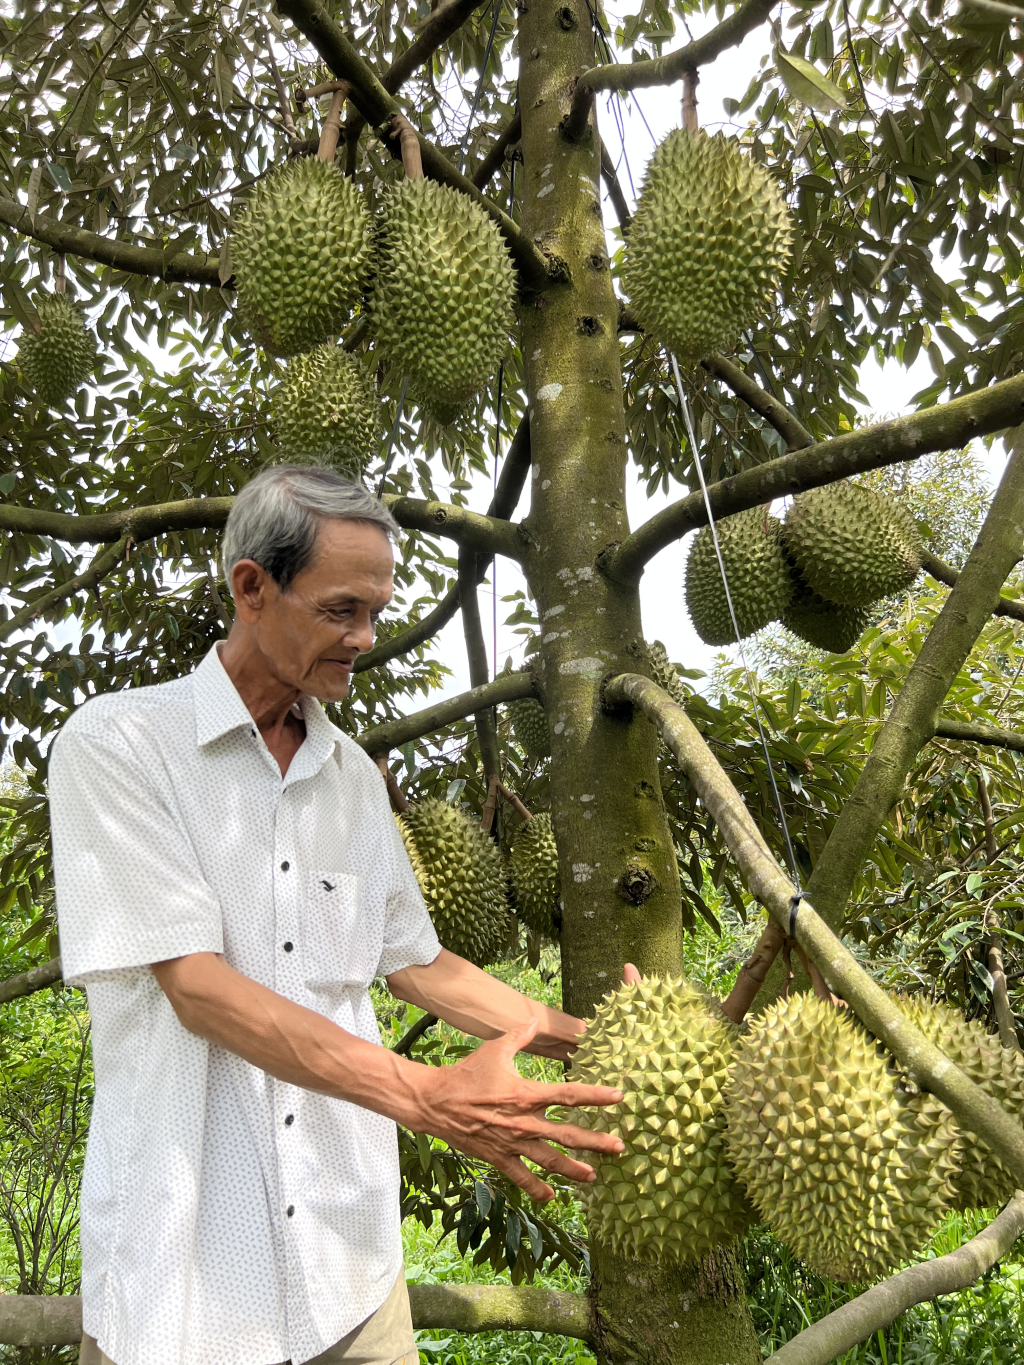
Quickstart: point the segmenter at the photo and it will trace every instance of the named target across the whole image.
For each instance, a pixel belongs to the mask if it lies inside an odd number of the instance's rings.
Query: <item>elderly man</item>
[[[607,1088],[529,1083],[514,1070],[517,1049],[567,1059],[584,1024],[534,1002],[439,947],[372,761],[327,719],[319,703],[345,697],[355,658],[372,644],[375,622],[391,598],[395,522],[366,491],[323,469],[277,465],[262,472],[239,495],[227,523],[222,556],[237,610],[231,633],[186,679],[94,698],[73,716],[56,742],[49,770],[57,898],[65,978],[87,989],[93,1023],[96,1097],[82,1197],[84,1365],[272,1365],[313,1360],[378,1365],[417,1361],[402,1263],[395,1121],[488,1160],[539,1200],[552,1192],[522,1159],[576,1180],[593,1179],[593,1170],[550,1144],[608,1153],[623,1150],[617,1138],[547,1121],[546,1107],[611,1104],[622,1096]],[[382,1048],[367,988],[381,974],[397,996],[488,1042],[451,1067],[421,1066]]]

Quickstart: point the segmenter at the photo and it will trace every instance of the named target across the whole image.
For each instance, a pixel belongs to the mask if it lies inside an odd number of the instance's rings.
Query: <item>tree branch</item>
[[[783,438],[791,451],[814,445],[814,438],[791,412],[738,366],[720,355],[713,355],[702,362],[704,368],[727,385],[729,389],[768,421]]]
[[[474,185],[482,191],[497,170],[503,165],[508,149],[521,139],[522,126],[520,113],[516,113],[498,137],[473,173],[471,178]]]
[[[638,62],[598,66],[584,73],[576,83],[570,112],[562,124],[563,133],[570,141],[578,141],[586,129],[597,90],[629,90],[672,83],[716,58],[724,51],[740,43],[746,35],[769,18],[775,0],[746,0],[729,17],[706,34],[673,53]]]
[[[121,562],[127,550],[130,537],[124,536],[112,546],[97,553],[88,568],[29,602],[0,625],[0,642],[6,639],[79,591],[94,587]]]
[[[397,748],[406,743],[436,732],[487,707],[504,704],[520,698],[533,695],[533,682],[530,674],[516,673],[502,675],[486,685],[438,702],[420,711],[377,726],[363,732],[355,737],[356,742],[371,756],[378,752]]]
[[[826,922],[838,928],[857,875],[890,811],[903,793],[907,777],[921,748],[936,734],[940,707],[998,600],[1000,588],[1021,555],[1024,523],[1024,429],[1018,431],[1002,478],[974,547],[911,667],[864,764],[852,794],[846,800],[808,881],[808,896]]]
[[[58,956],[36,967],[0,982],[0,1004],[7,1003],[15,999],[26,996],[58,983],[62,980],[62,969],[61,960]]]
[[[1009,749],[1024,754],[1024,734],[981,723],[964,722],[942,719],[936,723],[934,730],[935,737]]]
[[[470,680],[474,691],[486,686],[490,679],[486,647],[480,615],[477,587],[478,555],[473,551],[462,549],[459,555],[458,583]],[[485,783],[489,786],[491,781],[499,779],[500,765],[497,732],[493,709],[489,707],[473,713]]]
[[[401,495],[385,495],[384,500],[402,527],[446,536],[469,548],[493,554],[499,553],[517,561],[521,558],[524,548],[515,525],[507,521],[472,512],[465,508],[438,502],[430,502]]]
[[[331,17],[322,0],[277,0],[277,9],[289,18],[314,47],[337,77],[351,83],[351,100],[376,130],[390,124],[393,116],[402,112],[397,102],[377,77],[353,44]],[[501,231],[525,286],[538,290],[550,282],[548,263],[543,254],[507,215],[482,194],[472,182],[452,165],[434,145],[419,135],[424,174],[461,191],[485,210]]]
[[[391,1050],[399,1055],[408,1055],[416,1041],[426,1033],[432,1026],[438,1022],[438,1016],[427,1012],[417,1022],[410,1027],[394,1045]]]
[[[767,909],[771,917],[816,963],[832,991],[848,1002],[867,1029],[881,1040],[917,1084],[935,1094],[949,1108],[963,1129],[974,1132],[1002,1159],[1018,1185],[1024,1190],[1024,1128],[993,1098],[976,1085],[912,1024],[895,1002],[854,957],[806,899],[797,899],[794,887],[769,850],[743,800],[682,707],[648,677],[625,673],[606,682],[605,699],[613,707],[629,701],[653,721],[709,813],[715,820],[751,894]]]
[[[170,242],[166,248],[135,246],[76,227],[41,213],[31,216],[27,207],[12,199],[0,196],[0,222],[22,235],[37,241],[61,253],[80,257],[130,273],[153,276],[172,282],[186,282],[221,288],[218,258],[213,255],[196,256]]]
[[[627,236],[631,226],[632,218],[624,192],[618,178],[614,163],[606,146],[602,140],[601,149],[601,173],[623,235]]]
[[[921,555],[922,567],[930,576],[949,587],[954,587],[959,576],[958,571],[928,550],[924,550]],[[1024,622],[1024,601],[1017,599],[1001,597],[992,614],[999,616],[1004,616]]]
[[[831,483],[854,474],[914,459],[930,452],[964,446],[973,438],[1019,425],[1024,417],[1024,374],[925,410],[845,434],[786,455],[713,484],[708,491],[715,520],[777,498]],[[666,546],[697,527],[707,524],[707,513],[699,491],[670,505],[600,557],[601,572],[624,583],[637,583],[648,560]]]
[[[912,1266],[883,1281],[799,1333],[767,1358],[776,1365],[827,1365],[890,1324],[916,1304],[965,1289],[976,1282],[1006,1254],[1024,1229],[1024,1194],[1018,1191],[991,1224],[957,1250]]]

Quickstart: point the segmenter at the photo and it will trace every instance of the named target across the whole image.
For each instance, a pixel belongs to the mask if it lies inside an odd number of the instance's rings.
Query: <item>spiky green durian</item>
[[[755,507],[717,522],[717,536],[739,630],[738,638],[733,627],[710,526],[699,531],[691,546],[685,570],[685,601],[695,629],[705,644],[724,645],[748,636],[782,615],[792,596],[792,579],[781,544],[780,525],[766,507]]]
[[[998,1038],[989,1034],[979,1022],[965,1020],[959,1012],[946,1005],[925,1000],[919,997],[897,999],[908,1016],[935,1045],[989,1095],[1018,1120],[1024,1119],[1024,1056],[1018,1050],[1003,1047]],[[983,1141],[972,1132],[964,1131],[960,1174],[956,1182],[956,1208],[1000,1207],[1013,1193],[1017,1182],[1000,1160]]]
[[[841,481],[797,495],[787,512],[782,535],[786,550],[810,590],[836,605],[864,607],[910,586],[921,568],[921,541],[913,521],[897,503],[865,487]]]
[[[352,479],[359,479],[374,450],[377,433],[377,406],[371,389],[358,362],[338,345],[325,345],[289,360],[284,380],[274,392],[271,405],[272,424],[282,453],[292,459],[312,458],[330,462],[339,472]]]
[[[40,301],[37,312],[37,326],[25,328],[19,342],[18,361],[23,379],[46,405],[59,405],[79,387],[94,367],[97,347],[93,334],[87,330],[81,310],[63,294],[56,294]]]
[[[513,840],[509,856],[510,872],[518,917],[534,932],[553,939],[558,937],[561,924],[561,892],[557,852],[550,813],[538,813],[523,825]]]
[[[647,644],[651,665],[653,680],[679,704],[684,705],[687,694],[687,690],[676,668],[668,658],[667,651],[663,643],[657,639]]]
[[[411,804],[399,819],[399,826],[431,918],[442,946],[481,967],[495,961],[504,947],[509,933],[506,874],[499,849],[477,822],[442,799],[430,798]]]
[[[371,218],[359,190],[335,165],[308,157],[288,162],[257,185],[244,212],[234,226],[230,243],[231,261],[243,317],[259,343],[272,354],[287,356],[310,350],[340,333],[367,283],[372,260]]]
[[[844,653],[853,647],[870,622],[870,613],[867,608],[840,605],[826,600],[811,590],[797,575],[794,582],[793,597],[781,617],[782,623],[797,636],[816,647],[834,653]]]
[[[795,995],[774,1004],[754,1020],[738,1046],[726,1098],[728,1150],[736,1172],[763,1218],[800,1259],[817,1271],[841,1280],[866,1281],[882,1274],[920,1248],[953,1201],[960,1137],[947,1110],[930,1094],[914,1092],[868,1034],[849,1013],[811,995]]]
[[[530,760],[536,762],[550,757],[551,749],[546,713],[541,703],[532,697],[515,699],[508,706],[509,717],[513,736]]]
[[[750,1219],[743,1194],[730,1170],[725,1153],[722,1087],[726,1083],[737,1030],[709,1009],[702,995],[683,979],[651,979],[620,987],[600,1004],[572,1061],[571,1081],[622,1088],[625,1097],[619,1105],[579,1112],[575,1121],[588,1129],[619,1134],[626,1148],[619,1157],[603,1156],[596,1162],[597,1180],[581,1190],[590,1232],[621,1256],[688,1262],[740,1234]]]
[[[445,421],[485,387],[504,355],[513,321],[514,274],[509,253],[496,226],[479,206],[462,193],[425,178],[399,181],[388,194],[379,231],[379,264],[372,297],[371,318],[374,332],[410,385],[414,397],[440,421]]]
[[[724,136],[675,130],[657,147],[650,163],[627,240],[623,276],[625,290],[644,329],[676,354],[681,363],[694,363],[714,352],[732,350],[742,331],[755,323],[777,288],[790,254],[793,228],[781,193],[768,172]]]

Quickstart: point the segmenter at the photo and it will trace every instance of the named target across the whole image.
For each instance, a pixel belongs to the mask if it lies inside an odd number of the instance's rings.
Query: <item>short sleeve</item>
[[[383,823],[391,873],[388,895],[383,948],[376,975],[386,976],[412,965],[429,965],[439,954],[441,947],[422,896],[395,820],[387,810]]]
[[[49,765],[49,788],[57,910],[64,977],[69,983],[85,985],[99,974],[199,952],[224,952],[221,906],[202,875],[190,840],[114,723],[103,736],[76,727],[74,719],[54,743]]]

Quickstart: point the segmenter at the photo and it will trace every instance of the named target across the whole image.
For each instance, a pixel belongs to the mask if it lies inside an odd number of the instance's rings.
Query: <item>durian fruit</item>
[[[648,649],[653,679],[679,705],[685,704],[687,692],[682,680],[675,667],[668,658],[667,651],[663,643],[659,639],[648,643]]]
[[[781,617],[782,623],[797,636],[818,648],[839,654],[847,652],[857,641],[870,622],[870,611],[866,608],[840,605],[826,600],[814,592],[796,576],[792,599]]]
[[[952,1203],[959,1164],[959,1134],[947,1110],[932,1095],[911,1091],[868,1033],[846,1012],[812,995],[795,995],[774,1004],[754,1020],[740,1042],[727,1091],[727,1145],[735,1171],[762,1217],[801,1260],[814,1269],[837,1279],[861,1282],[877,1277],[920,1248]]]
[[[508,939],[509,929],[506,876],[502,858],[495,842],[469,816],[440,799],[430,798],[411,804],[397,821],[441,946],[481,967],[496,960]]]
[[[782,616],[788,605],[793,591],[792,578],[782,547],[779,523],[764,505],[740,512],[717,523],[718,540],[741,639]],[[736,640],[710,526],[699,530],[691,546],[685,570],[685,598],[690,617],[700,638],[709,645],[726,645]]]
[[[37,308],[38,328],[25,328],[19,342],[18,361],[22,377],[44,403],[55,406],[64,402],[82,383],[93,369],[97,350],[95,338],[87,329],[80,309],[64,294],[55,294],[42,300]]]
[[[790,255],[793,228],[782,195],[768,172],[724,136],[675,130],[657,147],[650,163],[627,240],[623,276],[625,290],[642,327],[675,354],[681,363],[694,363],[715,352],[732,350],[742,331],[755,322],[777,288]]]
[[[912,584],[921,567],[921,541],[913,521],[897,503],[861,485],[841,481],[796,496],[787,512],[783,532],[785,548],[809,589],[826,600],[842,606],[865,607]]]
[[[551,756],[551,747],[546,714],[542,705],[534,697],[518,698],[510,703],[508,709],[512,732],[515,739],[531,761],[537,762]]]
[[[290,459],[312,458],[327,461],[348,478],[358,480],[375,449],[377,433],[377,406],[371,389],[358,362],[338,345],[325,345],[289,360],[285,377],[272,396],[271,419],[281,452]]]
[[[946,1005],[916,997],[898,998],[898,1002],[912,1022],[952,1061],[1017,1120],[1024,1118],[1024,1057],[1018,1050],[1006,1048],[977,1021],[966,1021],[959,1012]],[[960,1209],[1001,1206],[1012,1195],[1017,1183],[999,1159],[981,1139],[971,1132],[964,1131],[960,1174],[956,1182],[956,1207]]]
[[[701,994],[682,978],[651,979],[618,988],[600,1004],[572,1060],[571,1081],[622,1088],[625,1097],[619,1105],[578,1112],[576,1122],[590,1130],[618,1133],[625,1145],[623,1154],[596,1159],[597,1180],[581,1190],[590,1232],[621,1256],[687,1262],[740,1235],[749,1220],[749,1209],[725,1158],[723,1092],[738,1031],[710,1009]]]
[[[559,936],[561,923],[561,890],[557,852],[550,813],[537,813],[519,829],[512,842],[509,859],[510,872],[517,914],[529,929],[547,938],[555,939]]]
[[[446,422],[487,384],[505,353],[513,320],[514,274],[509,253],[496,226],[479,206],[458,191],[424,178],[399,181],[388,194],[378,235],[379,263],[371,303],[371,319],[374,332],[398,369],[409,378],[412,395],[439,421]]]
[[[303,157],[287,163],[257,185],[239,221],[234,225],[229,249],[243,317],[259,343],[270,353],[288,357],[312,349],[342,331],[367,282],[373,257],[370,214],[357,187],[333,164]]]

